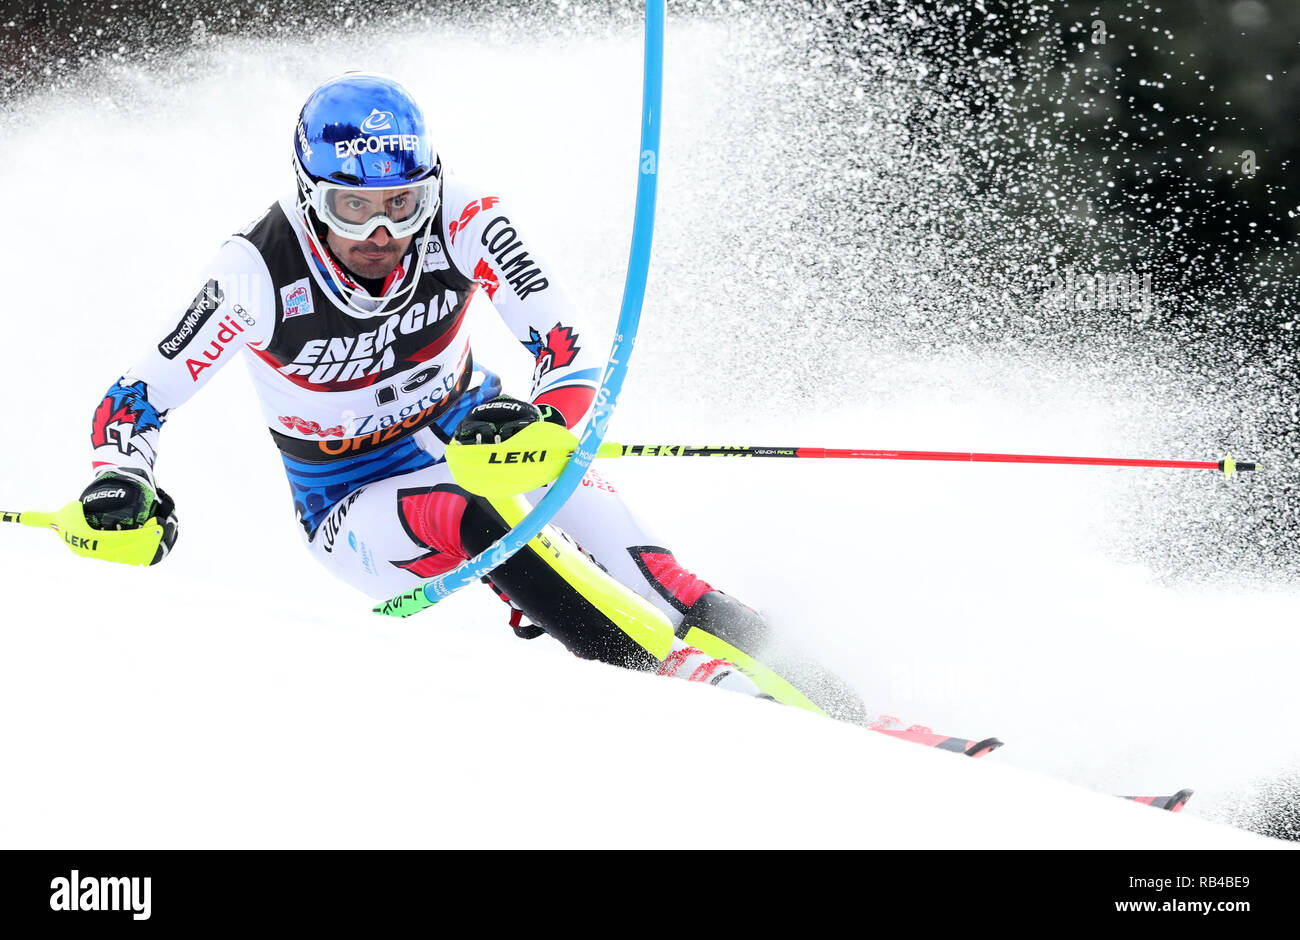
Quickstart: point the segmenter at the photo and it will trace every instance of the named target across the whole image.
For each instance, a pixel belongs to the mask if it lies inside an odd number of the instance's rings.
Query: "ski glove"
[[[502,395],[473,407],[458,426],[454,434],[455,441],[462,444],[491,444],[503,442],[527,426],[538,421],[545,421],[567,426],[564,416],[551,405],[537,405]]]
[[[156,518],[163,527],[163,537],[157,555],[151,564],[155,564],[166,556],[175,542],[178,534],[178,523],[173,500],[160,488],[156,490],[143,474],[127,469],[104,471],[81,493],[80,500],[87,523],[94,529],[105,530],[139,529],[151,518]]]

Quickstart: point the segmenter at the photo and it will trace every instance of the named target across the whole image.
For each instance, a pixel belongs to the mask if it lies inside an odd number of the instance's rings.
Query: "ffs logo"
[[[578,336],[571,328],[558,323],[548,331],[544,342],[538,331],[534,327],[529,327],[530,340],[523,345],[534,355],[537,363],[536,378],[557,368],[561,368],[572,363],[581,348],[578,344]]]
[[[466,228],[471,220],[481,211],[491,209],[499,203],[499,197],[490,196],[473,201],[466,205],[458,219],[451,222],[448,228],[451,245],[455,245],[457,235]]]

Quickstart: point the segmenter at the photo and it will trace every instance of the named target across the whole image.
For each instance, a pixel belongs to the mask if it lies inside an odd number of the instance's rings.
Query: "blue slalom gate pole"
[[[596,394],[591,419],[567,465],[532,511],[513,529],[478,555],[419,587],[372,608],[377,613],[403,617],[424,609],[497,568],[537,536],[578,486],[595,456],[605,435],[625,379],[641,315],[651,253],[657,191],[662,93],[665,10],[665,0],[646,0],[642,123],[638,182],[630,254],[619,318],[601,385]]]

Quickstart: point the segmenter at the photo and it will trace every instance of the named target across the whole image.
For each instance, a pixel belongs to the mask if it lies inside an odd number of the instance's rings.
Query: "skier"
[[[590,409],[603,365],[598,340],[512,208],[494,190],[473,185],[442,167],[417,103],[399,83],[374,73],[348,73],[319,86],[304,103],[293,137],[297,193],[281,199],[219,249],[194,300],[107,393],[95,412],[92,430],[94,480],[80,496],[88,524],[95,529],[134,528],[155,517],[165,529],[154,563],[165,557],[178,536],[174,503],[155,481],[153,470],[163,421],[245,350],[268,428],[282,458],[307,548],[328,570],[371,597],[386,598],[410,589],[475,555],[510,529],[498,506],[457,486],[444,459],[447,443],[500,443],[536,421],[578,426]],[[580,561],[557,566],[531,543],[484,579],[513,607],[511,624],[522,637],[548,633],[577,655],[759,695],[765,693],[723,654],[761,649],[767,631],[760,616],[689,572],[635,520],[612,484],[592,470],[545,531],[574,556],[562,532],[581,548]],[[485,297],[535,359],[530,401],[504,396],[499,377],[472,356],[465,313]],[[712,654],[685,639],[689,635],[714,645]]]

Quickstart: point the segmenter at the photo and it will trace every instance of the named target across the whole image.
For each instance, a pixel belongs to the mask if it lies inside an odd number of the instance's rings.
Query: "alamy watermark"
[[[151,913],[151,877],[106,877],[84,876],[74,868],[68,877],[56,877],[51,882],[50,908],[55,911],[130,911],[134,920],[149,920]]]
[[[1050,309],[1062,309],[1077,312],[1110,310],[1129,313],[1134,322],[1146,322],[1160,313],[1152,287],[1151,273],[1126,272],[1114,273],[1101,272],[1079,273],[1072,267],[1066,267],[1047,276],[1042,300]]]

